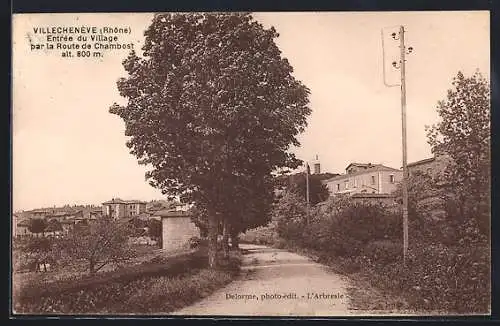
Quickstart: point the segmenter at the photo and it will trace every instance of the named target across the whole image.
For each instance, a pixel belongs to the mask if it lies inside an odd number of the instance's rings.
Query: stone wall
[[[381,194],[368,194],[370,193],[364,194],[360,193],[358,194],[354,194],[351,198],[354,202],[358,203],[371,204],[382,204],[388,206],[395,206],[396,204],[395,197],[391,195]]]

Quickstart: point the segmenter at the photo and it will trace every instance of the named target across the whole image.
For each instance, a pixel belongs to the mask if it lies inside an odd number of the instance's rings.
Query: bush
[[[391,263],[397,261],[401,261],[403,252],[402,243],[396,243],[390,240],[376,240],[368,243],[365,247],[363,252],[366,257],[375,262],[380,264],[384,264]]]
[[[409,257],[407,271],[397,271],[385,270],[387,277],[392,279],[391,284],[400,283],[398,287],[403,289],[416,308],[433,310],[438,307],[446,311],[460,313],[487,313],[490,302],[490,282],[489,249],[485,246],[475,248],[457,247],[450,247],[443,245],[422,245],[413,248]]]
[[[401,238],[402,229],[401,220],[396,212],[388,209],[384,206],[379,204],[372,204],[356,203],[351,201],[347,198],[334,198],[323,205],[322,209],[317,209],[312,212],[307,224],[294,226],[301,229],[300,236],[301,244],[306,247],[312,249],[326,252],[333,256],[356,256],[361,254],[369,241],[390,239],[396,240]]]
[[[202,258],[199,253],[170,258],[166,267],[162,269],[155,265],[151,265],[110,273],[111,275],[99,275],[92,279],[74,279],[59,283],[39,284],[33,288],[33,284],[26,286],[16,298],[15,303],[15,312],[20,313],[63,313],[80,314],[103,313],[140,313],[169,312],[192,302],[207,295],[216,289],[228,283],[238,273],[241,256],[232,255],[226,269],[213,271],[204,269],[207,260],[204,253]]]
[[[439,310],[451,313],[488,313],[490,304],[490,254],[488,237],[483,233],[481,221],[477,218],[433,220],[427,214],[443,206],[449,213],[453,205],[448,201],[443,202],[435,197],[434,189],[427,189],[420,197],[435,206],[428,205],[417,213],[415,206],[410,205],[409,218],[409,248],[406,267],[402,262],[402,225],[401,212],[392,210],[378,204],[353,203],[348,197],[336,196],[310,211],[308,217],[300,207],[300,201],[292,203],[291,213],[278,219],[279,233],[282,242],[275,246],[284,247],[299,247],[308,250],[312,249],[321,262],[331,264],[343,273],[361,275],[366,277],[377,288],[403,296],[413,309],[422,311]],[[287,213],[285,207],[279,206],[273,214]]]
[[[276,232],[281,237],[288,240],[297,240],[302,238],[302,234],[305,226],[307,213],[305,203],[302,197],[301,197],[295,193],[287,192],[279,199],[278,203],[273,208],[272,216],[276,223]]]
[[[283,249],[287,248],[287,242],[283,239],[277,239],[273,246],[278,249]]]
[[[196,236],[192,236],[188,241],[189,247],[192,249],[199,247],[199,246],[201,242],[201,238],[200,238]]]
[[[144,264],[136,265],[110,272],[106,272],[94,275],[89,275],[78,279],[78,283],[72,278],[50,282],[39,283],[37,282],[29,284],[22,288],[19,294],[20,303],[29,302],[42,297],[57,295],[60,293],[71,293],[90,290],[102,286],[107,283],[116,283],[125,284],[147,276],[153,277],[166,275],[171,276],[179,275],[191,269],[202,268],[206,266],[207,260],[202,258],[203,254],[197,252],[195,253],[185,254],[174,257],[169,257],[166,261],[160,261]]]
[[[209,294],[215,290],[231,281],[239,269],[241,256],[232,255],[230,259],[228,266],[225,270],[208,270],[194,265],[177,263],[177,271],[182,270],[182,273],[142,273],[133,277],[109,279],[93,286],[75,286],[80,284],[82,280],[76,279],[72,280],[74,286],[71,290],[47,292],[43,295],[32,293],[32,297],[23,296],[15,302],[15,311],[19,313],[44,314],[48,313],[79,314],[112,313],[162,313],[169,312],[189,304]],[[47,288],[54,284],[43,284]],[[200,261],[201,257],[197,257],[196,261]]]

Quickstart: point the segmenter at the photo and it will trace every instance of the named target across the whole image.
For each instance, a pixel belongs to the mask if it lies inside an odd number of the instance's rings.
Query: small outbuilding
[[[162,223],[162,250],[169,250],[185,249],[189,248],[189,239],[193,237],[199,237],[200,235],[198,227],[191,221],[191,214],[188,212],[180,210],[161,210],[154,213],[153,218],[160,218]]]

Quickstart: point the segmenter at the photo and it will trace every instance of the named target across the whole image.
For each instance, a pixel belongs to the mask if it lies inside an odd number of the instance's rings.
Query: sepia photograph
[[[64,316],[269,317],[450,316],[491,315],[490,11],[299,11],[289,12],[20,13],[12,15],[12,108],[11,315],[16,316]]]

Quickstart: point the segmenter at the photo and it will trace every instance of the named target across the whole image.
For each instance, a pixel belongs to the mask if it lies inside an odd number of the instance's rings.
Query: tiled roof
[[[410,163],[407,164],[408,167],[416,166],[419,165],[432,162],[436,160],[435,159],[434,157],[430,158],[425,159]]]
[[[134,203],[142,204],[146,204],[146,202],[138,200],[123,200],[119,198],[113,198],[112,200],[104,202],[103,205],[110,204],[136,204]]]
[[[374,172],[383,171],[388,171],[401,172],[401,170],[385,166],[381,164],[376,164],[371,166],[371,168],[364,170],[363,170],[348,174],[342,174],[329,179],[323,180],[322,179],[322,183],[326,183],[337,180],[343,180],[350,177],[355,176],[366,174],[370,174]]]
[[[352,195],[353,198],[394,198],[395,196],[396,195],[384,193],[357,193]]]
[[[17,224],[17,226],[24,226],[28,227],[29,225],[30,220],[28,219],[24,219],[20,220]]]
[[[153,216],[168,217],[186,217],[192,215],[188,212],[184,211],[177,211],[168,209],[164,209],[156,212],[154,212]]]
[[[373,165],[374,164],[368,163],[359,163],[353,162],[349,164],[346,168],[346,170],[351,166],[365,167],[369,167]]]

